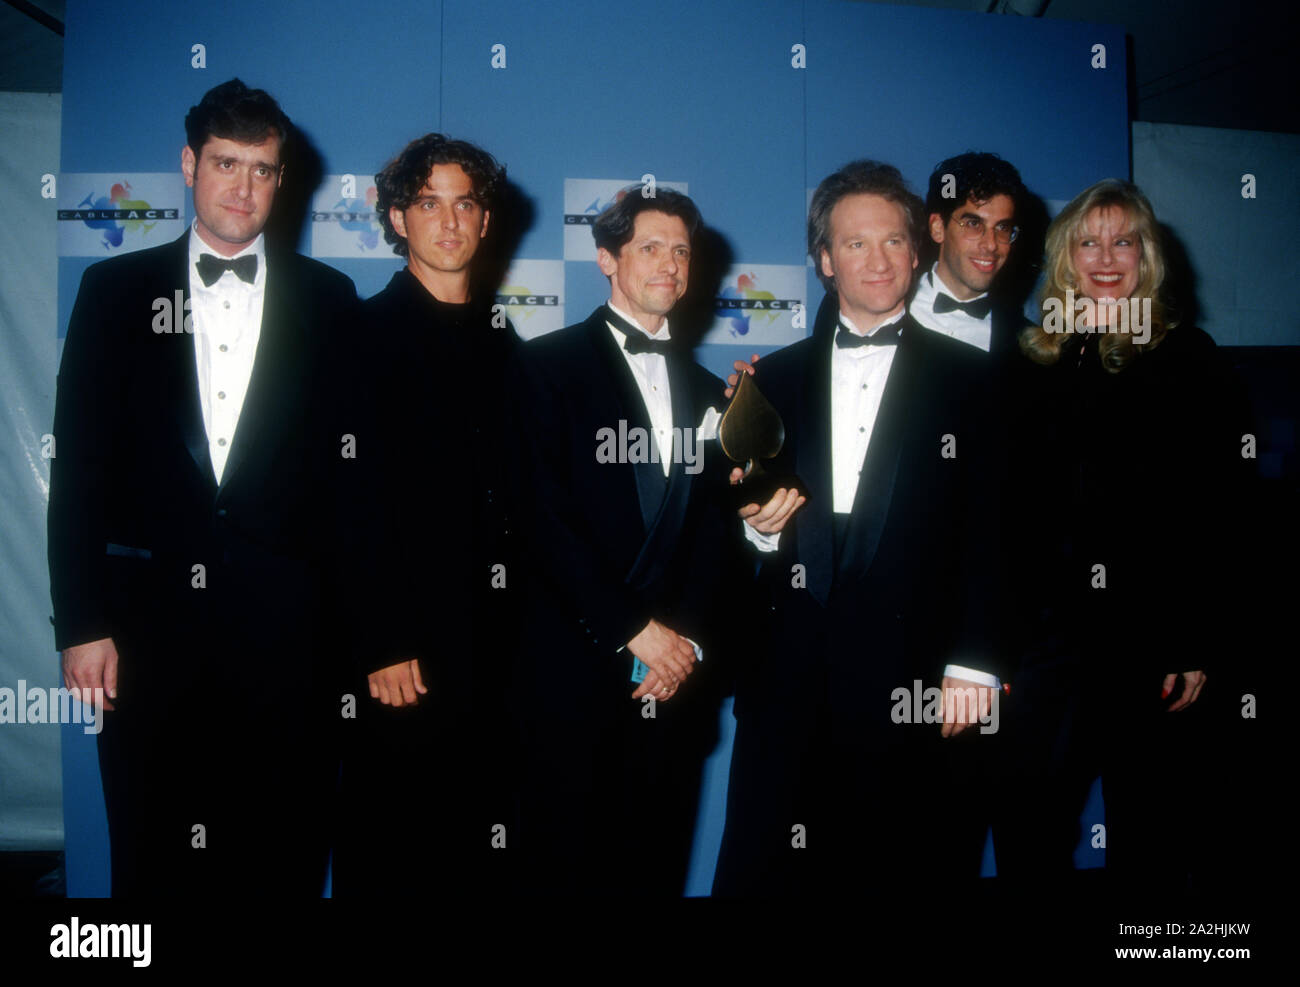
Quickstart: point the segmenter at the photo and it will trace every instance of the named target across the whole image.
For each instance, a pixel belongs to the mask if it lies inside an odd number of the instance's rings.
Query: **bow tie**
[[[980,298],[965,302],[959,301],[944,292],[938,292],[933,303],[933,310],[936,315],[958,310],[962,311],[974,318],[981,321],[988,317],[992,304],[991,299],[986,295]]]
[[[897,345],[899,341],[899,326],[896,322],[877,331],[871,335],[866,336],[855,333],[841,325],[835,335],[835,344],[837,348],[846,349],[867,346],[888,346]]]
[[[666,357],[673,349],[671,340],[652,338],[605,305],[605,318],[625,335],[623,347],[628,354],[655,353]]]
[[[198,258],[197,267],[199,275],[205,286],[212,286],[222,275],[225,271],[233,271],[240,280],[251,284],[255,280],[257,268],[257,255],[249,254],[231,259],[223,259],[211,254],[204,253]]]
[[[640,331],[634,331],[627,334],[624,341],[624,350],[630,354],[649,353],[655,353],[666,357],[672,350],[671,340],[658,340],[650,338]]]

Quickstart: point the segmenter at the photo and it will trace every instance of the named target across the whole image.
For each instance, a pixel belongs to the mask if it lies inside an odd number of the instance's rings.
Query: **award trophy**
[[[775,457],[783,447],[785,435],[784,424],[779,413],[763,395],[749,373],[741,373],[731,400],[719,423],[718,438],[723,452],[747,471],[737,488],[740,505],[752,503],[766,504],[778,489],[796,487],[806,496],[806,489],[796,476],[776,476],[763,469],[761,462]]]

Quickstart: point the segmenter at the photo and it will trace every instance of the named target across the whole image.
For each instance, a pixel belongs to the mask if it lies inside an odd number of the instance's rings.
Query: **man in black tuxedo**
[[[988,465],[984,358],[977,349],[921,327],[904,309],[917,261],[921,204],[892,166],[859,160],[825,179],[813,195],[808,226],[809,251],[828,290],[811,337],[762,360],[754,378],[784,419],[787,438],[770,472],[798,479],[799,486],[742,509],[747,537],[760,553],[766,647],[739,669],[735,708],[737,721],[724,840],[714,890],[721,895],[775,894],[876,886],[892,892],[938,893],[939,883],[977,876],[983,831],[962,774],[962,747],[996,726],[995,692],[971,679],[969,670],[998,674],[998,655],[983,592],[989,586],[988,493],[981,490]]]
[[[995,154],[984,152],[966,152],[939,163],[930,176],[925,205],[929,237],[939,250],[935,263],[919,277],[908,312],[920,325],[987,351],[1001,364],[1018,356],[1018,335],[1027,322],[1014,305],[997,296],[998,276],[1009,260],[1021,229],[1016,218],[1024,211],[1028,194],[1015,167]]]
[[[476,265],[506,173],[486,151],[468,143],[430,133],[409,143],[376,177],[376,210],[387,240],[406,261],[384,290],[365,302],[366,341],[374,356],[375,433],[385,467],[377,507],[391,523],[375,546],[371,590],[389,602],[392,618],[365,653],[356,686],[375,701],[359,710],[342,777],[349,824],[334,857],[334,894],[398,894],[436,887],[443,894],[487,893],[500,886],[509,847],[507,825],[512,810],[505,777],[511,727],[505,715],[509,657],[513,642],[513,592],[519,576],[511,556],[506,505],[505,400],[483,400],[483,380],[499,378],[519,340]],[[420,834],[397,861],[390,852],[393,833]]]
[[[652,196],[633,186],[593,223],[599,267],[610,280],[610,301],[581,323],[525,343],[506,383],[515,398],[518,434],[511,451],[521,458],[517,496],[527,571],[516,665],[517,698],[524,737],[520,844],[525,853],[527,890],[543,892],[679,895],[684,887],[702,761],[716,732],[721,645],[713,628],[721,613],[715,597],[739,532],[725,510],[726,470],[714,436],[723,386],[670,337],[667,315],[686,290],[699,214],[688,197],[660,187]]]
[[[323,265],[267,243],[262,233],[284,172],[282,149],[292,126],[272,97],[232,79],[210,90],[188,114],[181,165],[196,208],[192,228],[172,243],[104,261],[86,270],[69,325],[58,382],[48,527],[55,634],[68,688],[103,691],[106,713],[98,747],[111,838],[113,894],[185,893],[242,897],[261,887],[300,896],[321,893],[328,851],[329,797],[338,767],[332,732],[340,717],[336,656],[343,587],[336,576],[357,522],[349,495],[359,460],[348,418],[350,393],[340,359],[354,329],[356,298],[350,279]]]
[[[908,313],[921,325],[988,352],[990,414],[1002,419],[993,429],[1005,445],[1004,464],[1022,463],[1031,470],[1038,459],[1016,424],[1024,406],[1026,362],[1019,352],[1019,337],[1028,321],[1008,293],[1008,265],[1021,240],[1021,219],[1028,213],[1029,195],[1015,166],[994,153],[969,151],[941,161],[930,175],[925,205],[931,249],[939,251],[933,266],[918,278]],[[991,800],[989,811],[1001,815],[994,823],[1005,831],[1011,817],[1027,818],[1027,804],[1037,796],[1022,783],[1007,785],[1007,780],[1020,775],[1021,764],[1058,748],[1045,738],[1044,730],[1036,730],[1032,738],[1023,731],[1028,717],[1051,716],[1056,710],[1034,703],[1035,683],[1013,660],[1009,673],[1018,680],[1014,687],[976,669],[961,669],[959,674],[982,685],[1006,686],[1013,691],[1003,697],[999,735],[981,744],[966,769],[988,789],[1001,785],[999,796]],[[1020,556],[1019,535],[1027,535],[1019,502],[1013,496],[1002,499],[998,524],[1005,536],[1004,569],[1018,569],[1013,560]],[[1008,472],[1004,482],[1007,491],[1028,490],[1023,476]],[[995,839],[1002,873],[1006,868],[1009,839]],[[1022,651],[1011,637],[1005,638],[1003,654],[1009,657]],[[1006,604],[1026,596],[1008,589]],[[1005,626],[1023,626],[1025,621],[1007,617]]]

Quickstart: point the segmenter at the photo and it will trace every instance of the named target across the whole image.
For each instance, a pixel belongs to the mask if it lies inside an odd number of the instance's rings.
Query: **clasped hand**
[[[658,621],[653,619],[627,644],[626,649],[648,666],[649,672],[631,697],[636,700],[650,694],[658,701],[666,701],[674,695],[686,677],[693,673],[696,660],[695,648],[689,640]]]

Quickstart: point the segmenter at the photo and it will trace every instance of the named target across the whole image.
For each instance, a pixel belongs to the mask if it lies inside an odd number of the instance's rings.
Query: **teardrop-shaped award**
[[[784,444],[785,430],[780,414],[765,397],[749,373],[741,373],[731,400],[719,423],[718,436],[721,448],[728,457],[746,469],[746,475],[739,485],[742,503],[765,504],[778,488],[803,487],[795,477],[783,479],[766,472],[761,465],[763,460],[770,460],[779,454]]]

